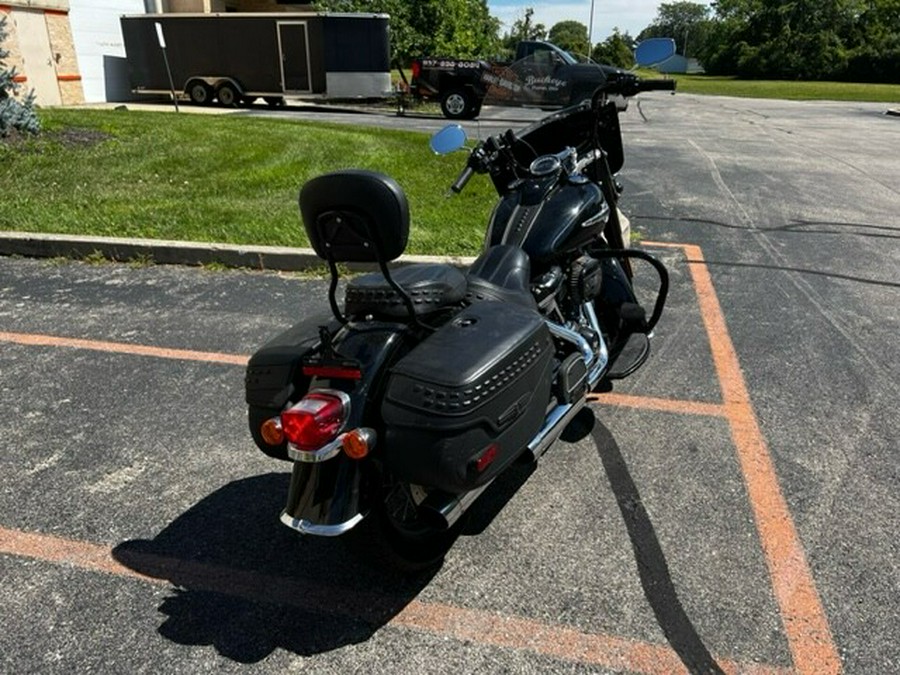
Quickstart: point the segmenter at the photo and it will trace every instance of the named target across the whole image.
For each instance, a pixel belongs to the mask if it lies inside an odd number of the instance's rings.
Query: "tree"
[[[548,34],[548,40],[552,43],[569,52],[574,55],[588,55],[590,51],[589,39],[587,26],[577,21],[571,20],[567,20],[556,23],[552,26]]]
[[[14,130],[35,134],[40,131],[40,124],[34,109],[34,92],[30,92],[20,101],[15,98],[19,88],[15,81],[16,73],[15,68],[7,67],[6,60],[10,53],[2,47],[8,35],[6,24],[6,17],[2,16],[0,20],[0,138],[6,137]]]
[[[619,28],[614,28],[613,33],[602,42],[596,44],[592,50],[591,57],[594,61],[623,68],[631,68],[634,64],[633,50],[634,46],[634,39],[627,33],[620,33]]]
[[[403,65],[420,56],[441,54],[465,58],[483,57],[496,51],[499,46],[499,21],[490,14],[486,0],[418,0],[412,3],[401,0],[316,0],[313,5],[317,11],[345,12],[376,12],[390,14],[392,60]]]
[[[543,23],[533,23],[532,19],[534,12],[533,8],[529,7],[525,11],[523,17],[515,21],[509,31],[502,37],[502,46],[506,52],[506,57],[512,57],[515,53],[517,44],[523,40],[544,40],[547,36],[547,30]]]
[[[700,46],[705,40],[706,34],[709,28],[709,9],[706,5],[693,2],[680,1],[672,3],[662,3],[657,10],[657,15],[653,22],[638,35],[638,41],[654,37],[665,37],[674,38],[676,45],[676,51],[688,57],[688,46],[693,45]]]
[[[743,77],[817,80],[847,77],[851,54],[850,46],[856,39],[861,8],[881,4],[875,0],[793,0],[786,2],[779,0],[721,0],[715,6],[717,20],[703,53],[703,63],[709,73],[738,74]]]

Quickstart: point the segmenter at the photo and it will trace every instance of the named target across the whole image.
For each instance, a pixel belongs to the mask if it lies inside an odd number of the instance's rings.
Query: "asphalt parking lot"
[[[900,158],[900,123],[871,104],[792,103],[656,95],[626,113],[625,207],[645,246],[667,262],[673,289],[647,366],[597,401],[532,474],[516,469],[478,500],[470,524],[441,567],[426,577],[405,579],[373,571],[347,555],[338,541],[301,538],[277,522],[287,486],[287,467],[258,453],[245,430],[242,363],[262,341],[299,317],[325,310],[324,282],[271,273],[0,258],[0,559],[4,629],[0,642],[3,672],[575,672],[886,673],[900,670],[900,547],[897,542],[900,369],[895,338],[900,328]]]

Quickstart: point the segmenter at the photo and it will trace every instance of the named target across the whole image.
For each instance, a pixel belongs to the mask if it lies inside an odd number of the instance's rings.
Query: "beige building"
[[[24,91],[34,91],[37,104],[46,106],[74,104],[89,101],[121,100],[128,88],[119,18],[121,14],[150,13],[296,12],[310,10],[310,2],[283,3],[278,0],[129,0],[114,3],[96,0],[23,0],[16,2],[0,1],[0,15],[7,18],[7,38],[3,46],[10,53],[7,64],[16,68],[18,82]]]
[[[83,102],[81,79],[69,19],[69,0],[32,0],[25,2],[12,2],[0,4],[0,16],[6,16],[7,38],[3,47],[10,53],[7,65],[14,67],[17,72],[16,82],[25,90],[34,90],[38,105],[56,105]]]

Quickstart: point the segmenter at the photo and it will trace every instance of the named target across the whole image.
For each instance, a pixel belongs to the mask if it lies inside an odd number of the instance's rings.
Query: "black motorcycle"
[[[513,462],[536,462],[584,406],[589,392],[608,389],[610,380],[629,375],[644,363],[649,352],[649,337],[663,310],[668,284],[665,266],[645,252],[627,247],[617,206],[621,188],[615,177],[624,160],[615,98],[653,89],[674,89],[672,81],[648,81],[624,74],[598,90],[591,100],[551,115],[525,129],[492,136],[477,144],[452,189],[460,192],[474,173],[488,174],[500,197],[489,222],[484,251],[466,272],[448,264],[417,264],[390,269],[388,263],[404,253],[410,215],[403,191],[393,179],[367,170],[345,170],[316,177],[303,185],[298,203],[312,248],[329,264],[331,316],[299,322],[261,348],[250,360],[245,377],[251,435],[264,454],[294,463],[283,523],[303,534],[343,537],[365,555],[405,570],[421,569],[440,561],[459,533],[467,507]],[[639,258],[659,276],[649,317],[634,292],[632,263]],[[374,262],[380,271],[355,277],[345,284],[343,304],[338,301],[339,262]],[[466,137],[459,127],[449,127],[432,138],[432,149],[443,152],[462,146]]]

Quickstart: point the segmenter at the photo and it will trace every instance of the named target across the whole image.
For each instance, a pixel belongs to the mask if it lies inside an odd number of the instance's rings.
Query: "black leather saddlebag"
[[[381,412],[386,425],[384,450],[387,467],[402,480],[455,493],[466,492],[492,479],[519,455],[542,426],[549,400],[554,349],[548,329],[540,315],[532,309],[508,303],[484,301],[472,305],[421,343],[392,368]]]
[[[296,392],[304,393],[310,380],[303,375],[301,369],[303,357],[314,350],[320,342],[319,330],[320,326],[326,326],[333,333],[339,326],[331,314],[308,317],[274,337],[253,354],[248,363],[245,375],[245,397],[248,405],[280,411]]]

